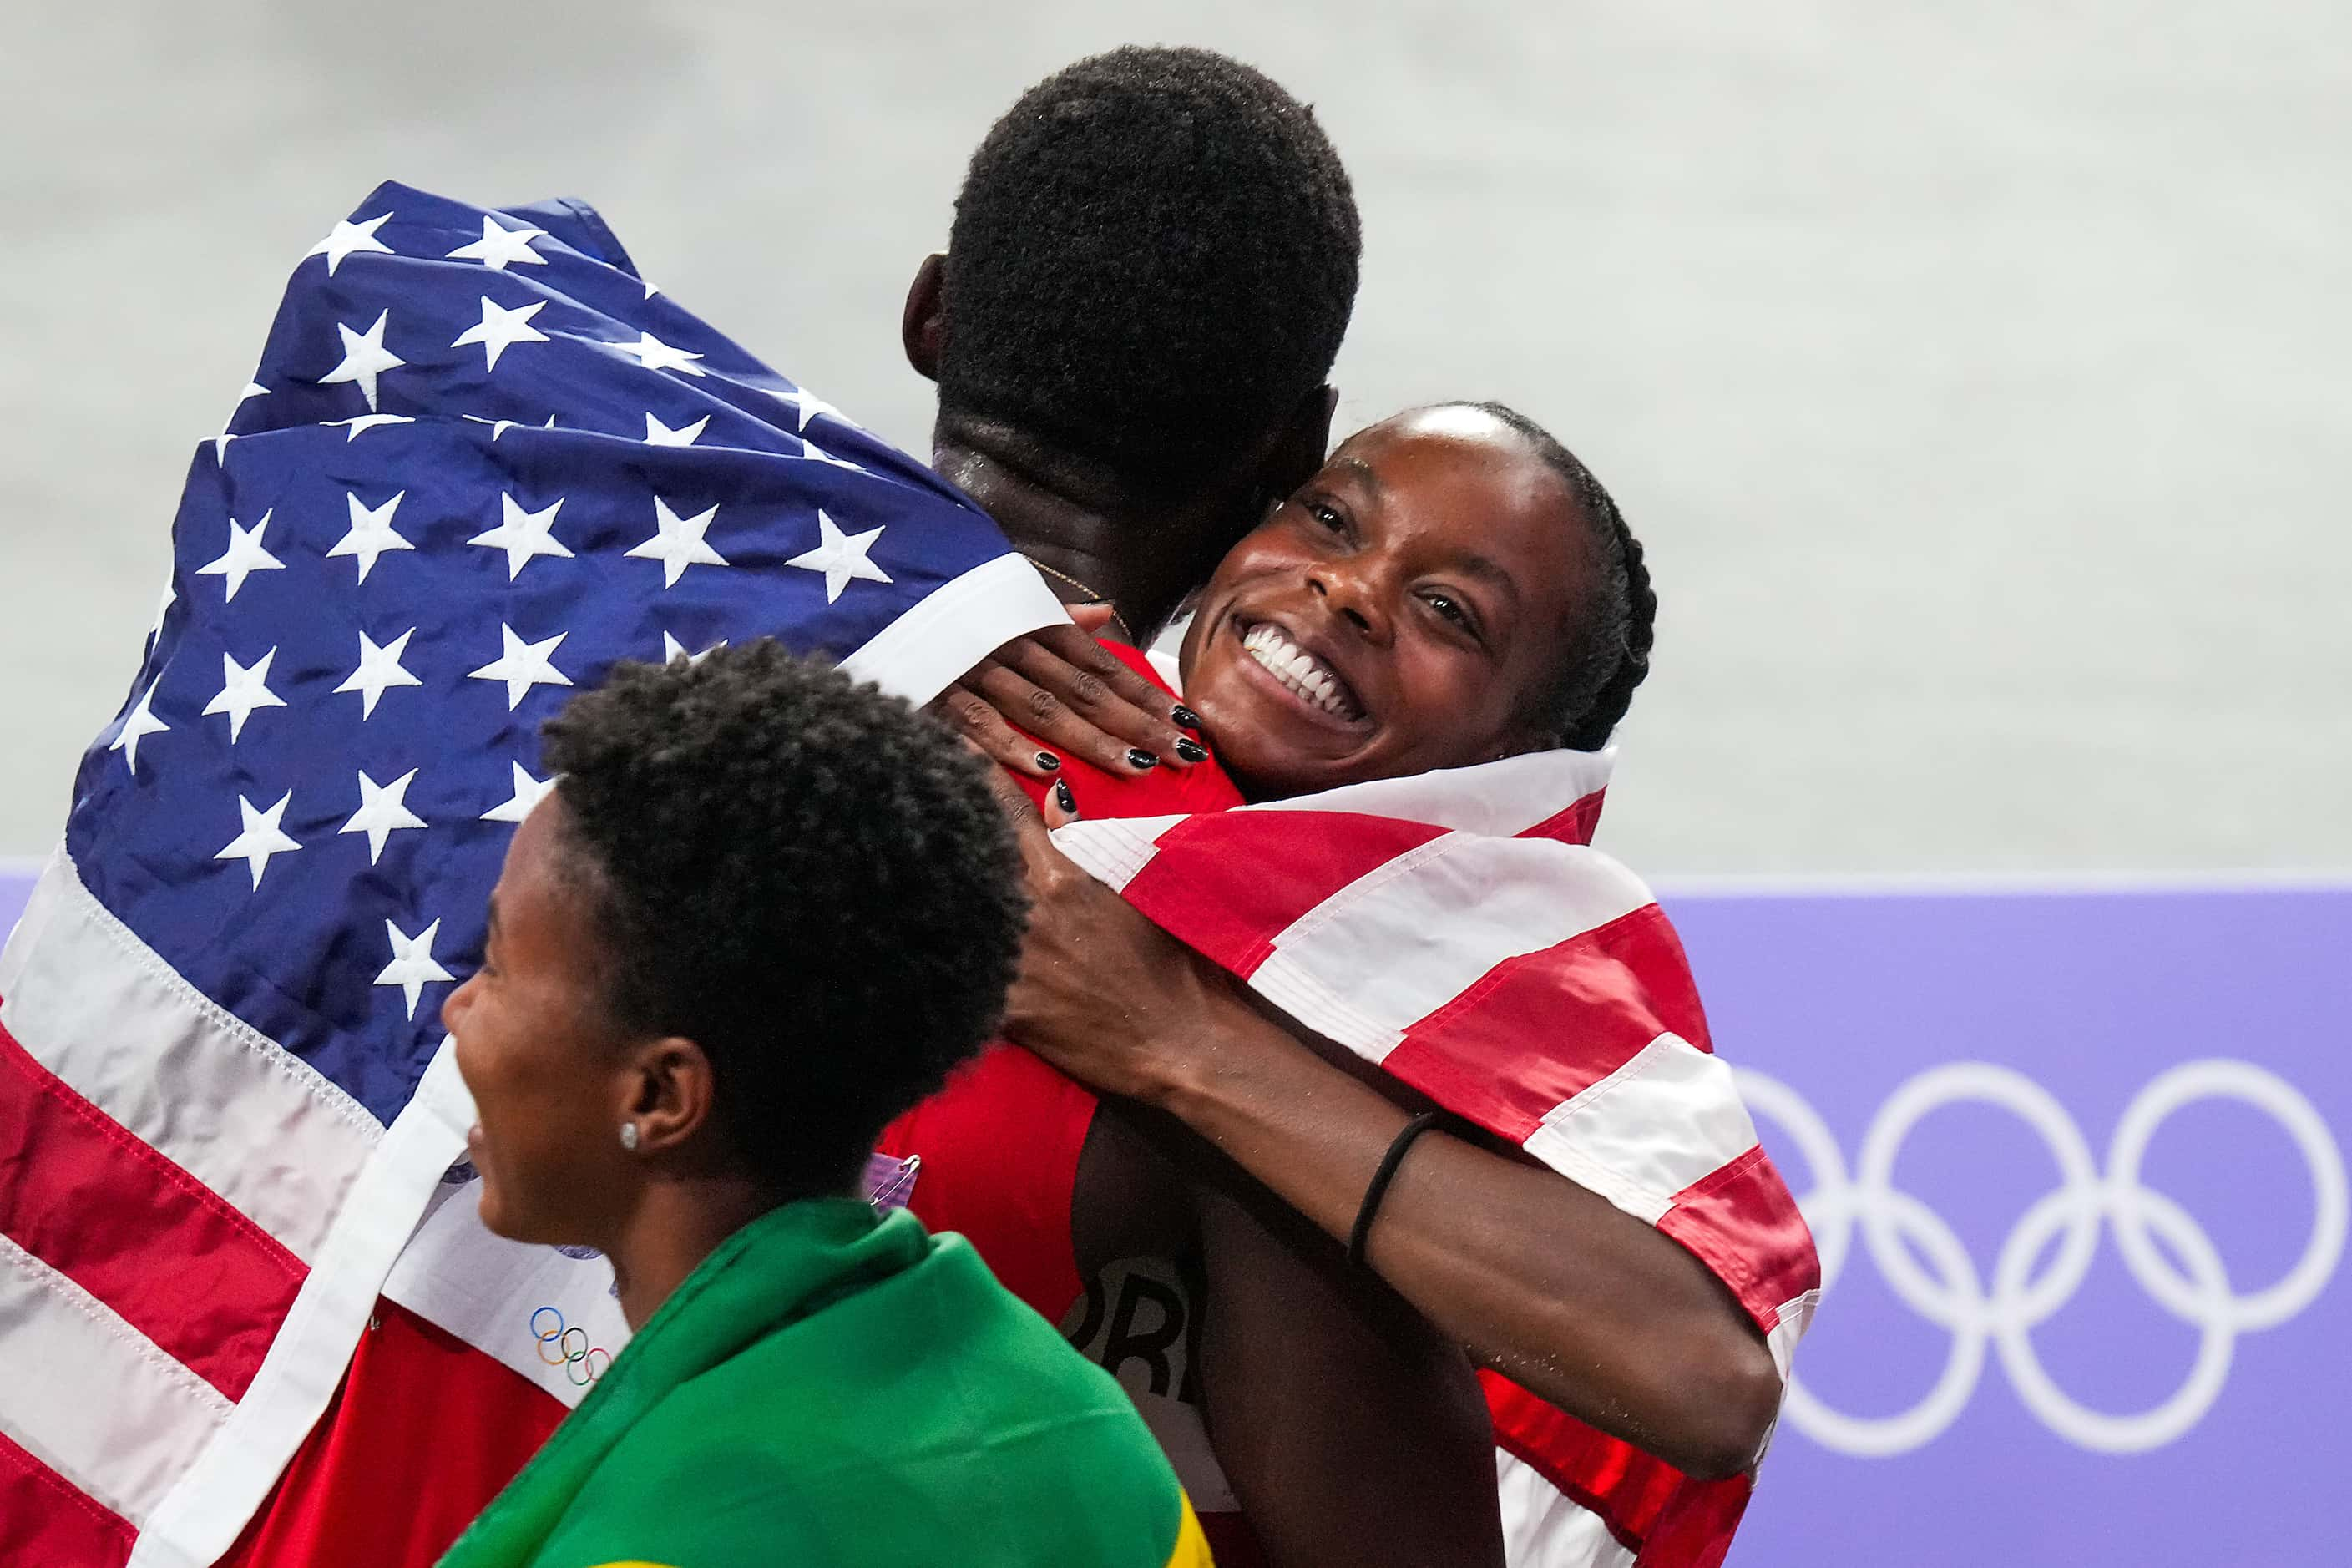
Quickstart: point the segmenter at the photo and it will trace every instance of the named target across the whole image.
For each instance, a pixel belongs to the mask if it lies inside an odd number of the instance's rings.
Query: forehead
[[[586,899],[581,898],[579,850],[572,846],[566,832],[565,809],[560,791],[551,791],[526,816],[510,843],[493,897],[500,935],[506,939],[545,940],[573,946],[589,933]]]
[[[560,852],[561,819],[563,808],[560,793],[551,790],[525,816],[509,843],[498,883],[502,895],[543,887],[553,875],[555,858]]]

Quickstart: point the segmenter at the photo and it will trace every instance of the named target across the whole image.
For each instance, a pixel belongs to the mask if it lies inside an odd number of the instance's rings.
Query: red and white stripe
[[[314,1069],[200,994],[93,899],[61,850],[47,868],[0,960],[0,1321],[10,1373],[0,1384],[0,1558],[82,1568],[203,1568],[228,1549],[331,1397],[391,1268],[441,1173],[459,1152],[472,1110],[445,1049],[388,1129]]]
[[[1727,1067],[1716,1057],[1679,938],[1641,879],[1589,844],[1607,782],[1611,754],[1551,752],[1212,814],[1076,823],[1055,834],[1070,858],[1296,1019],[1683,1243],[1721,1278],[1765,1334],[1783,1377],[1818,1295],[1819,1271],[1807,1227],[1758,1139]],[[1704,1487],[1493,1378],[1499,1474],[1515,1565],[1706,1563],[1727,1540],[1746,1495],[1746,1479]]]

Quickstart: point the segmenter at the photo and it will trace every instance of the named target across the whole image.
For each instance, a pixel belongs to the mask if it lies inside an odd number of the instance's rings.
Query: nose
[[[1335,617],[1345,621],[1368,640],[1381,645],[1389,639],[1390,628],[1378,564],[1360,556],[1318,563],[1309,574],[1307,585]]]
[[[448,1035],[455,1036],[459,1032],[460,1020],[464,1012],[470,1005],[470,996],[475,988],[477,976],[469,976],[467,980],[456,988],[444,1001],[439,1015],[442,1026]]]

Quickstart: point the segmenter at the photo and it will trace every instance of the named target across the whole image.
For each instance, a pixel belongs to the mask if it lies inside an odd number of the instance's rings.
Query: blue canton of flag
[[[83,759],[66,847],[89,892],[205,995],[332,1080],[382,1123],[408,1101],[441,1039],[439,1003],[479,959],[485,903],[513,826],[547,788],[535,745],[540,722],[619,659],[661,660],[769,634],[923,701],[1003,640],[1060,616],[1050,595],[969,499],[651,289],[592,209],[570,202],[497,213],[386,184],[315,247],[295,271],[257,371],[222,434],[200,444],[173,529],[173,566],[159,620],[123,711]]]

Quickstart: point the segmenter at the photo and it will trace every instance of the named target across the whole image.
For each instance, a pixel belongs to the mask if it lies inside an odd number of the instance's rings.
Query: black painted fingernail
[[[1036,766],[1043,770],[1049,771],[1058,770],[1062,765],[1061,758],[1051,752],[1042,750],[1036,752],[1034,760]]]
[[[1126,759],[1130,766],[1139,771],[1150,769],[1159,765],[1160,758],[1139,748],[1130,748],[1126,754]]]
[[[1171,709],[1171,721],[1181,728],[1195,730],[1202,728],[1202,721],[1198,715],[1185,706],[1179,704]]]
[[[1075,816],[1077,809],[1067,779],[1056,779],[1053,786],[1053,792],[1057,806],[1066,813]]]
[[[1188,737],[1179,739],[1174,749],[1179,758],[1187,763],[1195,763],[1206,761],[1209,755],[1207,749],[1199,742]]]

